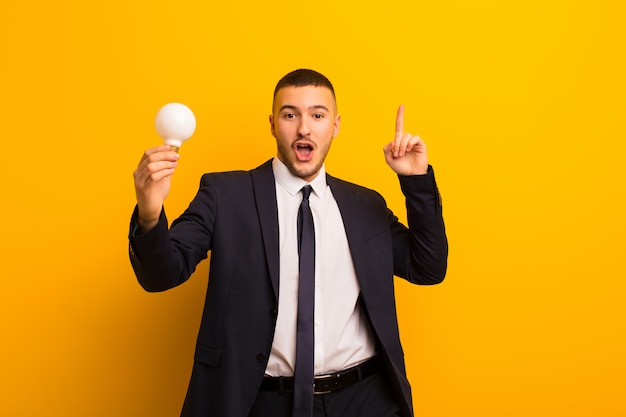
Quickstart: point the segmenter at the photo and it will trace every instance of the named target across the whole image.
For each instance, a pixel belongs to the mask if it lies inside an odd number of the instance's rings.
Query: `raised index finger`
[[[400,133],[400,134],[404,133],[404,105],[400,105],[397,112],[396,123],[396,133]]]

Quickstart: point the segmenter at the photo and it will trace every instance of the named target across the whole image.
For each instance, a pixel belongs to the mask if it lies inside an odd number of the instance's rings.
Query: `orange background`
[[[145,148],[161,143],[153,127],[155,113],[165,102],[180,101],[193,108],[199,123],[194,137],[183,146],[181,161],[166,208],[171,218],[182,211],[195,193],[201,172],[252,168],[273,156],[275,147],[267,119],[274,84],[286,71],[307,66],[327,74],[337,89],[343,127],[326,164],[330,173],[379,190],[401,217],[405,211],[397,180],[384,163],[381,148],[393,135],[396,105],[405,103],[407,130],[426,139],[441,191],[451,250],[448,280],[438,287],[417,287],[397,282],[400,323],[417,416],[626,416],[624,393],[626,292],[624,257],[626,194],[624,167],[626,91],[625,6],[619,1],[531,0],[515,2],[488,0],[317,2],[96,1],[19,2],[3,1],[0,22],[1,137],[3,142],[0,257],[3,288],[0,297],[0,416],[178,416],[188,379],[206,283],[207,263],[203,263],[188,284],[163,294],[145,294],[136,282],[127,257],[127,224],[135,201],[131,174]]]

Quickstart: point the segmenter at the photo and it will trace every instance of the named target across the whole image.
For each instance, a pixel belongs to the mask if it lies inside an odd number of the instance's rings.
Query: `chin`
[[[317,166],[312,163],[307,163],[307,166],[301,166],[300,163],[294,164],[290,167],[290,172],[294,175],[303,179],[309,178],[314,176],[318,173],[321,166]]]

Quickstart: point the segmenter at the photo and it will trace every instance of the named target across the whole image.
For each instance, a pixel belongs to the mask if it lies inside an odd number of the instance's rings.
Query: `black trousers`
[[[383,373],[380,372],[346,388],[331,393],[315,395],[313,417],[399,417],[400,413],[396,400]],[[293,400],[293,393],[283,393],[268,391],[260,391],[248,417],[291,417]]]

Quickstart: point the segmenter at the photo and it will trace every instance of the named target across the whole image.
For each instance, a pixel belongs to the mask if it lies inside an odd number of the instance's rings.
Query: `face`
[[[279,89],[274,100],[273,114],[269,117],[272,134],[276,139],[278,158],[286,165],[292,174],[309,182],[316,177],[323,164],[333,139],[339,133],[340,118],[337,114],[336,101],[331,91],[327,87],[305,86],[298,87],[290,86]]]

